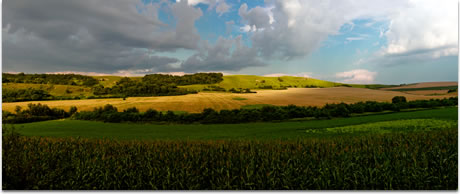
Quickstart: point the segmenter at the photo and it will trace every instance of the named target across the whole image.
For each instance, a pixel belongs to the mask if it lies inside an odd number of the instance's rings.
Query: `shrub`
[[[402,96],[396,96],[392,98],[392,103],[396,103],[394,104],[399,103],[403,103],[407,102],[406,97]]]

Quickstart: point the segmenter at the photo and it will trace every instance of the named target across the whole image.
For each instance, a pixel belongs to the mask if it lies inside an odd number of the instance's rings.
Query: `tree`
[[[69,112],[70,115],[72,115],[78,111],[76,110],[78,110],[76,106],[71,106]]]
[[[396,104],[397,103],[403,103],[407,102],[406,98],[403,96],[395,96],[394,98],[393,96],[392,103]]]

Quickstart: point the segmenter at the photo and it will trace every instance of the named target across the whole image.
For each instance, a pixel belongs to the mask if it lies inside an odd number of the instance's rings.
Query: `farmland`
[[[405,89],[413,89],[417,88],[421,89],[424,88],[443,87],[447,87],[458,86],[458,82],[423,82],[421,83],[420,83],[404,85],[396,87],[392,87],[382,88],[384,90]]]
[[[102,139],[20,137],[13,135],[3,136],[3,189],[107,189],[124,190],[128,189],[141,190],[173,189],[187,190],[220,189],[297,190],[310,190],[363,189],[367,190],[386,189],[410,190],[417,189],[454,190],[458,188],[458,149],[458,132],[455,128],[429,131],[422,133],[418,132],[363,135],[358,137],[339,136],[326,138],[307,138],[287,141],[283,140],[260,141],[256,140],[193,140],[125,141]]]
[[[456,92],[439,95],[419,94],[410,92],[440,91],[450,86],[439,86],[386,90],[387,85],[349,85],[312,79],[289,77],[225,76],[222,82],[214,84],[198,84],[179,87],[202,91],[196,94],[174,96],[42,101],[3,103],[2,109],[10,111],[8,119],[16,117],[36,121],[49,115],[52,120],[22,124],[4,124],[2,149],[4,180],[2,189],[135,189],[139,190],[174,189],[265,189],[428,189],[451,190],[458,188],[458,149],[458,111],[456,98],[446,99],[441,102],[429,99],[442,99],[457,96]],[[92,88],[81,86],[14,83],[2,84],[7,89],[40,88],[56,96],[93,96]],[[363,101],[388,102],[385,109],[371,110],[374,105],[345,105]],[[122,77],[107,76],[95,78],[106,87],[112,87]],[[15,110],[17,105],[24,108],[30,103],[39,103],[64,110],[46,108],[40,105],[31,105],[28,110]],[[231,88],[249,89],[258,93],[230,93]],[[259,115],[255,120],[236,122],[231,121],[252,116]],[[184,118],[195,118],[190,124],[180,124]],[[317,106],[308,108],[282,107],[291,104],[299,106]],[[203,91],[223,87],[227,92]],[[212,120],[211,115],[221,115],[226,122],[221,122],[221,118]],[[270,117],[282,111],[286,111],[284,116]],[[91,112],[94,108],[110,104],[121,112],[109,105]],[[149,108],[164,112],[160,114],[152,110],[147,114]],[[295,117],[306,112],[311,115]],[[202,117],[187,113],[201,113]],[[96,120],[121,123],[104,123]],[[360,112],[356,108],[361,106],[364,110]],[[391,99],[405,100],[396,102]],[[329,113],[329,117],[320,114]]]
[[[165,139],[176,140],[183,140],[187,139],[194,140],[247,139],[294,139],[299,138],[324,136],[324,134],[311,134],[304,132],[308,129],[318,129],[356,125],[386,121],[416,119],[435,119],[457,121],[457,108],[443,108],[441,109],[425,110],[417,111],[363,116],[359,116],[348,118],[338,118],[330,120],[315,120],[283,122],[265,122],[242,124],[218,124],[202,125],[198,124],[186,125],[165,125],[147,124],[117,123],[107,123],[90,121],[60,120],[21,124],[14,125],[17,132],[27,136],[62,137],[73,137],[96,138],[151,140]],[[330,137],[329,133],[326,137]]]
[[[322,106],[328,103],[353,103],[361,101],[373,101],[390,102],[394,96],[405,96],[408,100],[429,99],[436,98],[441,99],[447,97],[443,95],[437,96],[430,96],[410,94],[394,91],[373,90],[363,88],[335,87],[333,88],[290,88],[286,90],[259,90],[254,94],[238,94],[223,92],[201,92],[197,94],[191,94],[179,96],[145,97],[130,97],[123,100],[122,98],[102,99],[69,100],[61,101],[38,101],[7,103],[3,103],[2,110],[13,112],[16,106],[24,107],[31,103],[39,103],[46,104],[50,107],[54,107],[67,110],[72,106],[76,106],[79,111],[90,110],[105,104],[111,104],[121,110],[133,107],[137,107],[141,112],[151,108],[161,111],[166,111],[171,110],[175,111],[200,112],[206,108],[212,108],[216,110],[231,109],[236,109],[246,105],[268,104],[275,105],[287,105],[292,104],[302,106]],[[243,98],[247,100],[233,100],[236,98]]]

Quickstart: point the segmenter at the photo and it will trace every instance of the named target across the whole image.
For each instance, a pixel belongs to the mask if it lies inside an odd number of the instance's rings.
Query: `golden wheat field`
[[[458,84],[458,82],[423,82],[421,83],[420,83],[408,85],[401,86],[388,88],[382,88],[382,90],[386,90],[401,89],[419,88],[437,87],[455,86],[459,85]]]
[[[67,110],[72,106],[76,106],[79,111],[86,110],[92,110],[96,107],[102,106],[106,104],[111,104],[117,107],[120,111],[132,107],[136,107],[141,111],[145,111],[150,108],[162,111],[172,110],[175,111],[200,112],[206,108],[212,108],[217,110],[228,109],[236,109],[245,105],[260,104],[287,105],[291,104],[303,106],[322,106],[328,103],[341,103],[339,102],[352,103],[362,101],[385,101],[390,102],[394,96],[404,96],[409,100],[440,98],[451,97],[445,95],[433,96],[419,95],[393,91],[373,90],[369,89],[342,87],[336,87],[334,88],[290,88],[286,90],[259,90],[254,94],[238,94],[218,92],[204,92],[180,96],[144,97],[130,97],[125,100],[120,98],[108,99],[65,100],[63,101],[37,101],[25,102],[3,103],[1,109],[13,112],[16,106],[24,107],[31,103],[37,103],[46,104],[51,107],[61,108]]]
[[[419,90],[417,91],[404,91],[404,92],[409,94],[426,95],[445,95],[454,96],[458,94],[454,92],[455,93],[448,93],[448,90]]]

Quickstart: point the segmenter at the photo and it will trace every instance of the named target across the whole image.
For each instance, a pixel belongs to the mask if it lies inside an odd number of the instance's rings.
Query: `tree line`
[[[77,112],[77,108],[75,106],[71,107],[69,111],[66,111],[62,109],[54,108],[50,108],[46,105],[38,104],[34,104],[30,103],[32,104],[28,104],[27,109],[23,110],[20,106],[16,106],[15,114],[8,111],[2,111],[2,122],[10,124],[19,123],[25,123],[41,121],[49,120],[53,120],[67,118]]]
[[[176,87],[181,85],[202,84],[213,84],[221,82],[223,79],[223,73],[197,73],[190,75],[178,76],[158,74],[152,74],[144,76],[141,81],[138,81],[125,77],[118,81],[114,86],[110,87],[106,87],[99,85],[93,87],[93,93],[96,95],[112,95],[128,97],[145,96],[165,96],[182,95],[194,93],[197,93],[197,91]]]
[[[191,74],[187,75],[179,76],[160,74],[152,74],[146,75],[142,78],[142,82],[154,84],[171,84],[182,85],[203,84],[212,84],[219,83],[224,80],[223,79],[223,74],[221,73],[194,73],[196,74]]]
[[[58,117],[45,105],[29,106],[29,109],[38,108],[46,109],[45,113],[33,114],[38,111],[16,110],[17,115],[6,111],[2,114],[10,117],[3,121],[16,123],[19,122],[31,122],[47,118],[50,119],[64,118],[72,116],[73,119],[80,120],[87,120],[109,122],[160,122],[185,124],[194,123],[210,124],[215,123],[236,123],[278,121],[299,118],[313,117],[319,119],[329,119],[333,117],[348,117],[355,113],[393,111],[400,111],[401,109],[416,108],[428,108],[448,106],[454,106],[458,104],[458,97],[454,97],[442,99],[406,101],[404,97],[394,97],[392,103],[371,101],[353,103],[351,104],[342,103],[334,104],[327,104],[323,107],[303,106],[290,105],[286,106],[267,106],[257,109],[245,109],[223,110],[217,111],[210,108],[205,109],[200,113],[183,113],[179,114],[172,111],[162,112],[152,109],[150,109],[145,112],[141,112],[135,107],[124,110],[120,113],[117,108],[112,105],[108,104],[103,107],[96,108],[92,111],[86,111],[76,112],[76,108],[72,108],[67,112],[63,110],[51,109],[59,112],[62,117]]]
[[[289,106],[267,106],[257,109],[245,109],[223,110],[217,111],[210,108],[205,109],[200,113],[189,113],[175,114],[172,110],[165,113],[150,109],[143,113],[138,111],[135,107],[119,112],[117,108],[109,104],[98,108],[93,111],[84,111],[76,113],[73,118],[79,120],[91,120],[107,122],[162,122],[187,124],[192,123],[210,124],[217,123],[236,123],[278,121],[299,118],[313,117],[319,119],[329,119],[333,117],[348,117],[353,113],[392,111],[400,111],[401,109],[416,108],[430,108],[444,106],[453,106],[458,104],[458,98],[454,97],[442,99],[420,100],[406,102],[405,97],[395,97],[392,103],[371,101],[361,102],[350,104],[343,103],[333,104],[327,104],[322,107],[287,105]]]
[[[28,74],[20,73],[18,74],[2,73],[2,83],[20,83],[43,84],[47,84],[70,85],[74,85],[90,87],[95,85],[99,83],[99,81],[92,77],[83,75],[73,74]]]
[[[28,89],[3,89],[2,94],[2,102],[13,102],[34,101],[56,100],[75,100],[87,98],[87,99],[98,98],[104,98],[102,97],[98,97],[90,96],[86,97],[82,96],[54,96],[48,93],[46,90],[30,88],[26,88]]]
[[[25,89],[17,89],[13,90],[4,88],[2,92],[2,101],[5,102],[14,102],[27,101],[48,100],[54,99],[55,98],[46,91],[38,89],[31,88]]]
[[[166,96],[183,95],[193,93],[197,93],[197,91],[184,89],[182,88],[178,88],[176,84],[168,83],[149,83],[141,81],[141,82],[130,79],[132,78],[125,77],[118,81],[115,86],[109,87],[105,87],[101,85],[96,85],[98,86],[93,87],[93,95],[105,95],[127,97],[154,96]]]

